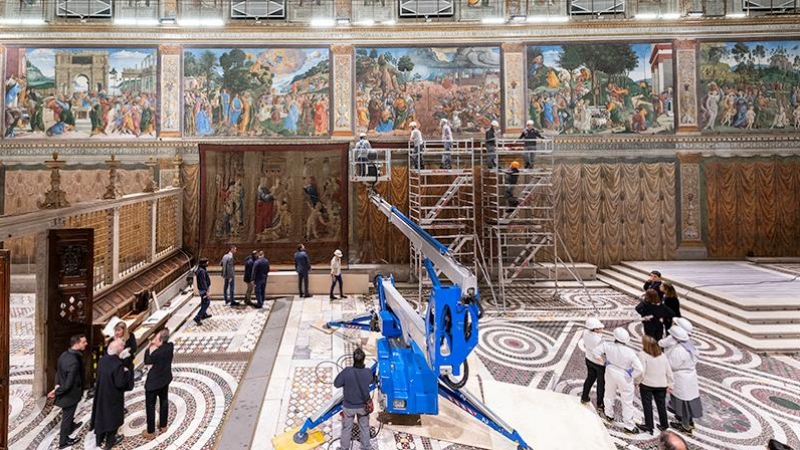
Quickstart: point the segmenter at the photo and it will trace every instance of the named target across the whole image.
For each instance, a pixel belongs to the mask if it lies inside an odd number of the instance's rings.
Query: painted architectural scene
[[[356,99],[357,131],[386,136],[406,136],[409,132],[409,123],[416,121],[426,139],[438,139],[440,119],[449,119],[454,134],[477,133],[484,127],[488,127],[492,120],[500,120],[501,73],[499,47],[427,47],[423,48],[356,48]]]
[[[184,135],[203,137],[257,137],[328,136],[330,128],[330,56],[328,48],[275,48],[271,49],[241,48],[207,49],[185,49],[183,57],[184,79]]]
[[[700,48],[699,124],[704,133],[718,132],[781,131],[795,132],[800,126],[800,41],[766,41],[762,42],[741,42],[701,43]]]
[[[319,146],[313,151],[301,151],[287,147],[281,150],[266,150],[262,147],[249,147],[242,151],[211,146],[201,153],[203,167],[201,204],[204,248],[218,246],[224,251],[224,244],[233,243],[243,248],[268,246],[293,248],[299,241],[313,243],[316,248],[330,244],[332,250],[346,247],[346,147],[331,144]]]
[[[134,139],[154,139],[156,135],[157,85],[157,51],[152,48],[91,49],[87,48],[8,48],[6,62],[3,134],[5,138]]]
[[[555,46],[528,46],[527,54],[528,117],[544,135],[575,134],[591,135],[621,133],[656,134],[674,131],[672,44],[638,44],[598,43]]]

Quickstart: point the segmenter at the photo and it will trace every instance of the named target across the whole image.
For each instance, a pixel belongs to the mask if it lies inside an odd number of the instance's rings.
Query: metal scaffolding
[[[409,217],[431,235],[448,247],[452,255],[464,265],[474,266],[475,262],[476,212],[474,140],[470,139],[448,141],[448,146],[442,141],[426,141],[424,149],[419,157],[419,168],[414,160],[413,148],[409,148]],[[426,275],[419,252],[411,245],[411,264],[412,274],[422,281]]]
[[[483,226],[483,247],[488,252],[486,264],[489,272],[496,279],[500,289],[500,297],[505,299],[505,290],[513,281],[553,281],[558,290],[558,269],[565,269],[580,281],[576,271],[562,261],[559,254],[560,240],[556,226],[555,200],[553,190],[554,145],[552,140],[536,140],[534,149],[533,142],[514,139],[497,139],[496,155],[484,154],[485,162],[481,171]],[[570,259],[564,248],[564,254]]]

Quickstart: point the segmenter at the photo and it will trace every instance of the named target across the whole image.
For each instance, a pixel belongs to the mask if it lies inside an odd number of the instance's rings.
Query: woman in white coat
[[[597,384],[597,403],[596,408],[598,412],[604,411],[605,379],[605,369],[604,360],[593,355],[594,350],[603,342],[602,333],[604,326],[602,322],[595,318],[588,318],[585,324],[586,328],[583,334],[583,342],[585,350],[585,361],[587,369],[587,376],[584,383],[581,398],[581,403],[586,404],[590,403],[589,393],[596,380]]]
[[[699,385],[696,367],[698,359],[698,352],[690,341],[688,332],[681,326],[673,327],[668,331],[677,343],[664,349],[673,372],[674,380],[674,386],[671,398],[671,406],[675,413],[677,422],[670,422],[670,426],[690,436],[694,427],[694,418],[702,418],[703,410],[699,392]]]

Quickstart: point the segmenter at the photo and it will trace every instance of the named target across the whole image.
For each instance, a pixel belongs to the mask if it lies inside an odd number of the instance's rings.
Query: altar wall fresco
[[[157,126],[156,116],[158,91],[156,48],[39,48],[9,47],[6,51],[6,61],[4,77],[4,108],[3,135],[5,139],[102,139],[106,140],[133,139],[151,140],[156,138]]]
[[[528,117],[544,135],[594,135],[627,133],[650,134],[668,133],[674,131],[674,115],[672,105],[674,101],[671,44],[657,43],[604,43],[552,45],[529,45],[526,50],[527,60]]]
[[[500,107],[502,83],[500,47],[465,47],[356,47],[355,52],[356,130],[377,137],[407,136],[410,132],[409,124],[416,121],[425,138],[431,140],[439,140],[440,119],[448,119],[455,135],[480,132],[494,120],[500,120],[501,111]]]
[[[698,88],[700,126],[703,133],[765,133],[796,132],[800,127],[800,52],[800,41],[738,41],[734,42],[702,42],[699,49],[700,83]]]
[[[197,48],[185,49],[183,55],[183,83],[184,97],[183,132],[186,137],[260,137],[271,138],[301,136],[316,137],[328,137],[330,132],[330,50],[326,48],[233,48]]]

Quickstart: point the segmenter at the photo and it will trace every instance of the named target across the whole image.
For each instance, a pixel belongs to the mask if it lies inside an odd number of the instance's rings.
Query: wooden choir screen
[[[80,333],[85,334],[91,346],[92,340],[93,290],[93,229],[55,229],[48,232],[48,273],[46,334],[45,373],[47,384],[51,386],[55,379],[58,356],[69,347],[70,336]],[[91,361],[91,352],[87,350],[84,354],[84,387],[90,386],[94,378]]]
[[[756,256],[800,256],[800,166],[800,157],[775,157],[769,158],[749,158],[713,159],[703,161],[708,215],[708,252],[710,257],[721,258],[743,258],[751,253]]]
[[[11,261],[9,250],[0,250],[0,450],[7,450],[8,446],[9,393],[10,381],[10,284]]]

